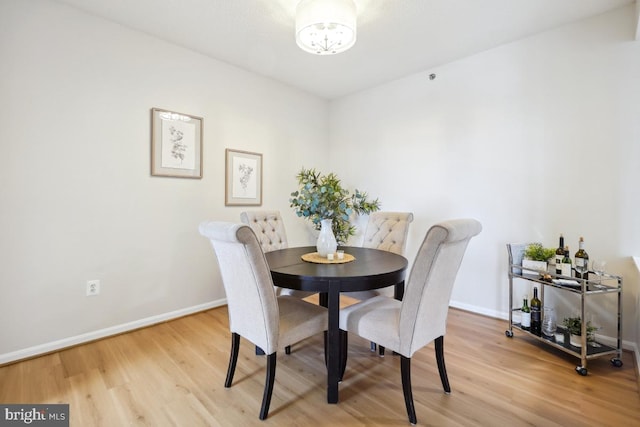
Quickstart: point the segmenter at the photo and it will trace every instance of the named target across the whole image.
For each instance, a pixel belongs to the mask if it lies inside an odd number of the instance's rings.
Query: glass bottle
[[[521,321],[521,325],[522,329],[526,330],[530,330],[531,322],[531,313],[530,309],[528,305],[528,299],[524,297],[523,301],[523,305],[521,309],[522,316]]]
[[[575,262],[576,278],[580,278],[588,280],[588,273],[589,257],[587,253],[584,249],[584,241],[583,237],[580,237],[579,242],[579,249],[574,256]]]
[[[542,315],[541,310],[542,306],[541,301],[538,297],[538,288],[534,286],[534,293],[533,297],[530,302],[531,322],[531,332],[539,336],[541,335],[542,319]]]
[[[562,234],[560,234],[559,241],[559,245],[555,253],[555,273],[561,276],[562,272],[561,268],[562,260],[564,257],[564,238]]]
[[[561,265],[561,273],[563,276],[572,277],[572,263],[571,259],[569,255],[569,247],[565,245],[565,252]]]

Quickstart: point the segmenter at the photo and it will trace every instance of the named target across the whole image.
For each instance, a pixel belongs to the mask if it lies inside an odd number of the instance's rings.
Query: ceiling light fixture
[[[356,38],[356,7],[353,0],[301,0],[296,9],[296,41],[299,47],[308,52],[321,55],[336,54],[347,50],[355,44]]]

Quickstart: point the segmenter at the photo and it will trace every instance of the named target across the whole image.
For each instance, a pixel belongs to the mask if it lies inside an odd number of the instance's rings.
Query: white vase
[[[581,336],[579,335],[570,334],[570,344],[573,346],[577,347],[581,347],[582,345],[582,343]]]
[[[318,254],[322,257],[326,257],[328,253],[329,254],[335,254],[337,247],[337,243],[336,239],[332,230],[332,219],[325,219],[321,221],[321,229],[318,237],[316,246]]]
[[[547,262],[543,261],[536,261],[527,259],[523,259],[522,262],[523,269],[523,273],[528,274],[538,274],[540,271],[547,272],[548,268]]]

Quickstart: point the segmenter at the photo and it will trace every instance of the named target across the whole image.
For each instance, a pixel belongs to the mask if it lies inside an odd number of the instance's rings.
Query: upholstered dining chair
[[[227,298],[230,330],[232,334],[231,351],[225,386],[227,388],[231,387],[238,356],[241,336],[262,349],[267,355],[267,368],[264,392],[259,418],[263,420],[268,414],[274,383],[276,368],[276,355],[278,350],[316,334],[324,332],[328,328],[327,312],[325,308],[290,296],[276,296],[269,268],[256,234],[248,225],[214,221],[200,223],[199,231],[202,235],[209,238],[215,252]]]
[[[383,250],[395,253],[400,255],[404,255],[410,223],[413,221],[413,214],[409,212],[392,212],[378,211],[370,214],[364,234],[363,247]],[[368,299],[382,294],[381,291],[375,290],[370,291],[352,292],[343,293],[345,295],[360,300]]]
[[[413,425],[417,422],[412,394],[410,368],[411,358],[415,352],[435,340],[435,353],[441,381],[445,392],[450,394],[450,386],[446,372],[443,348],[450,297],[457,273],[470,239],[481,231],[482,225],[474,219],[459,219],[442,222],[433,226],[428,230],[414,261],[406,286],[404,298],[400,301],[386,296],[378,296],[341,309],[340,326],[345,359],[347,351],[347,333],[354,333],[366,339],[380,344],[398,353],[401,357],[401,378],[405,402],[409,420]],[[346,365],[346,358],[342,366]]]
[[[254,210],[241,212],[240,216],[241,222],[250,226],[258,237],[261,246],[265,252],[288,248],[288,243],[285,227],[279,210]],[[304,298],[313,294],[309,292],[287,289],[276,288],[279,295],[289,295]]]
[[[363,242],[363,247],[380,249],[403,255],[405,250],[409,226],[413,219],[413,214],[409,212],[397,212],[380,211],[371,213],[365,230]]]
[[[265,210],[261,211],[256,210],[252,211],[244,211],[240,213],[241,222],[250,226],[256,235],[264,252],[269,252],[275,250],[287,248],[288,244],[284,222],[279,211],[275,210]]]
[[[288,248],[288,243],[285,226],[279,210],[253,210],[241,212],[240,216],[241,222],[250,226],[256,235],[264,252],[268,252],[281,249]],[[298,290],[286,289],[276,287],[276,291],[277,295],[287,295],[299,298],[305,298],[313,294],[313,292],[307,292]],[[260,355],[264,354],[262,350],[256,347],[256,354]],[[290,345],[285,348],[286,354],[290,354],[291,350]]]
[[[363,247],[383,250],[395,253],[400,255],[404,255],[406,246],[409,227],[414,218],[412,212],[400,212],[378,211],[370,214],[364,234]],[[358,300],[365,300],[380,295],[387,295],[383,290],[366,291],[345,293],[345,295]],[[385,351],[383,346],[380,346],[379,351],[380,356],[384,356]],[[376,343],[370,342],[371,351],[376,351]]]

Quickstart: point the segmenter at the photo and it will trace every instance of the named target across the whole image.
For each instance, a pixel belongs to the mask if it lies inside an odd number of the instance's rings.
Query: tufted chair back
[[[250,226],[256,235],[264,252],[268,252],[287,248],[288,244],[284,224],[279,211],[275,210],[257,211],[249,211],[241,212],[240,216],[241,222]],[[276,288],[278,295],[284,295],[295,296],[302,298],[313,294],[313,292],[309,292],[287,289]]]
[[[264,252],[268,252],[280,249],[287,248],[288,244],[284,225],[279,211],[275,210],[268,211],[249,211],[241,212],[240,216],[241,222],[250,226],[258,238]]]
[[[363,247],[379,249],[403,255],[405,250],[409,226],[413,219],[413,214],[409,212],[381,212],[375,212],[370,214],[364,236]]]
[[[379,211],[370,214],[364,235],[363,247],[383,250],[395,253],[400,255],[404,255],[407,239],[409,226],[413,219],[413,214],[409,212],[389,212]],[[379,295],[388,295],[392,288],[378,290],[370,291],[347,292],[343,294],[355,299],[362,300],[372,298]],[[372,351],[376,345],[372,343]]]

